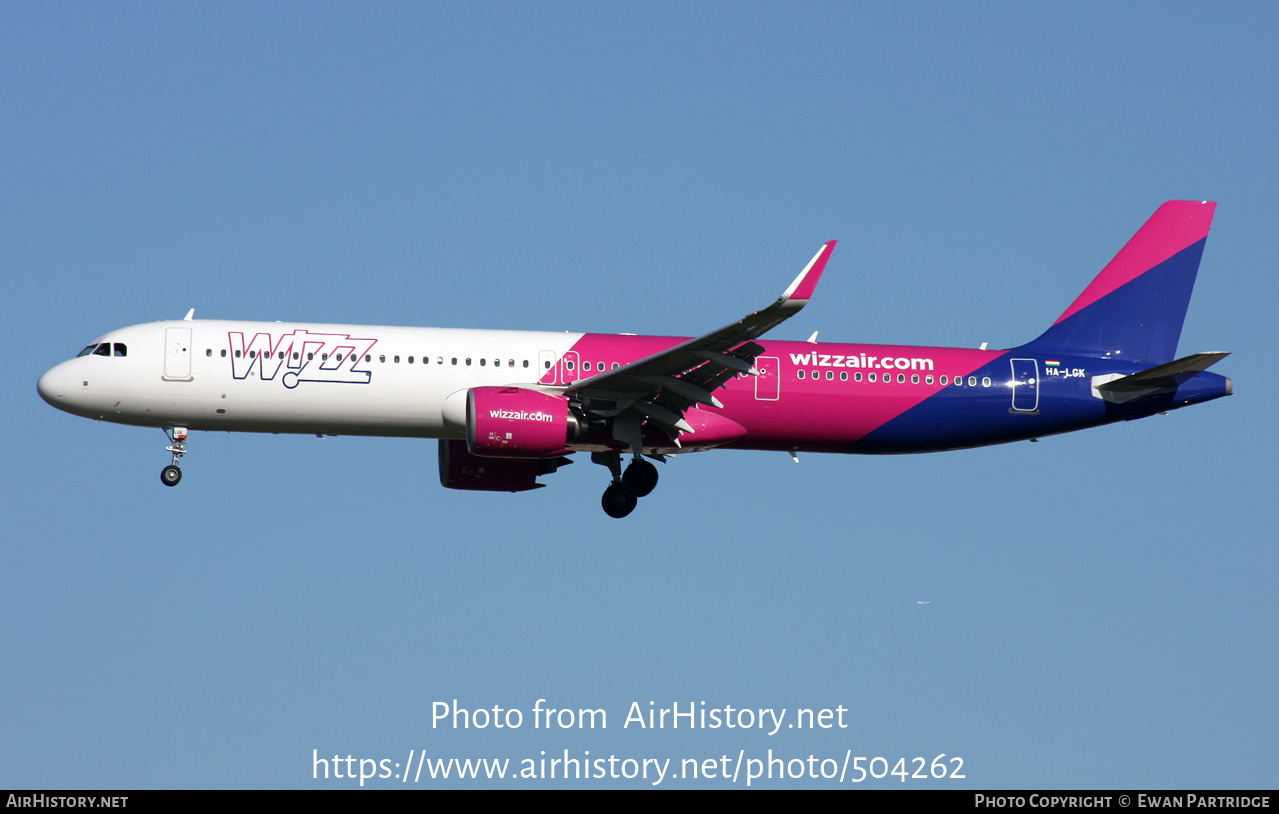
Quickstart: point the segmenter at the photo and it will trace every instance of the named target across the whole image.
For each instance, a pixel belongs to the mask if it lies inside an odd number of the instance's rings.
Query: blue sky
[[[1275,787],[1276,780],[1275,386],[1261,359],[1275,344],[1276,10],[1268,4],[508,4],[8,4],[0,8],[0,301],[13,365],[4,385],[4,567],[0,571],[0,787],[349,787],[351,780],[312,780],[313,756],[507,758],[709,758],[963,757],[965,781],[867,780],[890,787]],[[1144,421],[1016,445],[936,455],[873,458],[734,452],[687,456],[664,467],[662,486],[625,522],[605,518],[597,502],[608,475],[585,460],[548,478],[549,488],[515,496],[453,493],[438,486],[433,441],[194,434],[179,489],[161,487],[162,433],[90,422],[51,410],[34,393],[38,375],[112,328],[197,312],[197,317],[676,334],[702,333],[771,302],[825,239],[841,240],[813,303],[776,337],[1006,348],[1042,332],[1163,200],[1220,201],[1179,350],[1235,352],[1215,369],[1234,378],[1236,396]],[[848,708],[846,729],[777,732],[622,728],[631,703],[738,708]],[[519,730],[431,728],[433,701],[523,710]],[[604,708],[607,730],[534,731],[530,712],[539,697],[555,708]],[[762,786],[825,787],[830,780],[771,780]],[[644,780],[589,780],[569,785],[640,787]],[[719,787],[730,781],[678,779],[663,785]]]

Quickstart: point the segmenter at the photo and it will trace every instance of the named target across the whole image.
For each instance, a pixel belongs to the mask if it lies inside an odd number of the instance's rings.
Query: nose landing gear
[[[186,454],[186,441],[188,434],[186,427],[176,427],[171,430],[167,429],[164,430],[171,443],[165,450],[172,453],[172,463],[164,468],[161,473],[161,482],[167,486],[175,486],[181,481],[182,473],[179,464],[182,456]]]

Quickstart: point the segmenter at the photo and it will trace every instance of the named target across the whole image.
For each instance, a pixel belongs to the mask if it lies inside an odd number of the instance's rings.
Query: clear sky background
[[[1277,11],[1272,3],[756,3],[2,4],[0,11],[0,327],[11,364],[3,381],[0,607],[0,787],[348,787],[312,779],[313,757],[510,757],[719,758],[963,757],[966,781],[908,781],[906,787],[1271,787],[1279,784],[1275,382],[1265,358],[1276,347]],[[724,451],[675,459],[633,516],[616,522],[598,507],[607,472],[583,459],[531,494],[466,494],[439,487],[434,441],[195,434],[178,489],[162,487],[163,433],[87,421],[50,409],[34,392],[39,375],[109,329],[196,312],[197,317],[697,335],[770,303],[825,240],[841,240],[812,304],[774,338],[1000,347],[1026,342],[1048,326],[1162,201],[1219,200],[1179,351],[1227,350],[1236,396],[1138,422],[1003,447],[923,456],[855,457]],[[630,703],[739,708],[848,708],[842,730],[623,729]],[[433,701],[523,710],[520,730],[432,729]],[[607,730],[535,731],[529,711],[540,697],[552,708],[604,708]]]

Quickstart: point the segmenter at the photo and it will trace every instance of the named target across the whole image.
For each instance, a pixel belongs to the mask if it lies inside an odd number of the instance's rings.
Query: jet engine
[[[567,397],[516,387],[489,387],[472,388],[467,394],[466,423],[468,452],[474,456],[519,459],[537,459],[556,456],[567,452],[567,443],[584,438],[586,425],[571,408]]]
[[[561,466],[573,463],[568,457],[554,457],[538,459],[499,459],[475,456],[468,452],[466,442],[459,440],[439,440],[439,470],[441,484],[447,488],[462,490],[518,492],[540,488],[546,484],[536,483],[537,476],[552,473]]]

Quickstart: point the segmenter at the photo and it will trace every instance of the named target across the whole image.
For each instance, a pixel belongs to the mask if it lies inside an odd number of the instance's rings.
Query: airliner
[[[611,473],[601,504],[610,517],[626,517],[657,486],[659,464],[674,455],[720,448],[804,452],[887,454],[944,451],[1025,440],[1152,415],[1232,394],[1232,380],[1206,370],[1228,353],[1205,352],[1177,358],[1176,349],[1214,210],[1213,202],[1165,202],[1044,334],[1026,344],[1006,350],[836,343],[763,339],[764,335],[808,304],[836,244],[825,243],[774,304],[697,338],[655,336],[208,320],[185,319],[124,327],[101,336],[39,378],[38,393],[53,407],[86,418],[165,430],[172,459],[160,474],[163,485],[177,485],[190,430],[438,438],[439,477],[444,488],[512,492],[534,489],[578,452]]]

